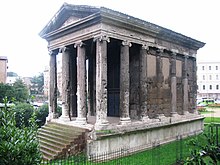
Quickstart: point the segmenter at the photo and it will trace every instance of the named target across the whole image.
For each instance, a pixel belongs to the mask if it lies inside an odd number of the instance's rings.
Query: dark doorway
[[[109,116],[113,116],[118,117],[119,115],[120,94],[120,45],[119,41],[112,39],[111,38],[111,42],[108,45],[107,67],[107,77],[108,83],[107,81],[108,87],[107,85],[108,97],[107,103],[108,105],[108,110],[107,115]]]

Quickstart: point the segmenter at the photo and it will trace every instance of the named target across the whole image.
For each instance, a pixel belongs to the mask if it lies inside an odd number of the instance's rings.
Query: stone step
[[[56,155],[52,154],[49,152],[41,148],[40,149],[40,150],[43,156],[42,156],[44,160],[50,160],[54,159]]]
[[[66,147],[67,144],[71,144],[69,143],[71,142],[64,139],[59,140],[57,137],[54,137],[50,135],[45,134],[42,134],[38,135],[38,136],[40,143],[41,141],[54,144],[64,147]]]
[[[49,122],[46,126],[55,128],[59,128],[57,129],[61,128],[66,131],[67,130],[71,130],[75,132],[84,132],[85,130],[81,128],[69,125],[67,125],[59,123],[53,122]]]
[[[50,141],[51,140],[58,143],[59,144],[60,143],[65,144],[70,142],[71,141],[73,140],[67,140],[69,139],[62,138],[49,134],[46,132],[47,133],[43,132],[39,132],[38,135],[40,141],[40,137],[43,137],[41,136],[45,137],[44,140]]]
[[[55,137],[62,139],[68,140],[72,140],[77,136],[80,134],[76,135],[78,134],[70,136],[69,136],[65,134],[55,132],[51,130],[43,129],[41,129],[39,133],[43,133],[54,136]]]
[[[63,150],[57,150],[44,145],[43,144],[40,148],[41,151],[48,153],[52,155],[56,155],[62,151]]]
[[[73,135],[80,135],[81,133],[81,132],[73,130],[67,130],[54,127],[48,127],[50,126],[46,127],[44,127],[46,126],[42,127],[42,129],[47,130],[58,133],[59,134],[65,135],[71,137]]]
[[[58,151],[62,151],[65,146],[66,145],[63,146],[55,144],[57,143],[53,143],[46,141],[42,141],[41,139],[41,146],[46,146],[53,149]]]
[[[75,153],[75,151],[81,151],[84,147],[82,149],[83,144],[85,144],[83,138],[85,134],[86,130],[80,128],[67,125],[53,122],[49,122],[39,130],[38,135],[40,145],[40,149],[43,155],[43,159],[48,160],[56,159],[57,158],[63,155],[68,154],[67,152]]]

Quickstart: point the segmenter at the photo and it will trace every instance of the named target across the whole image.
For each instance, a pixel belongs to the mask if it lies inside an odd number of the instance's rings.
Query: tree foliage
[[[30,125],[29,120],[31,119],[33,112],[34,114],[34,109],[32,105],[27,103],[17,103],[14,107],[15,114],[16,126],[18,127],[22,127],[24,125],[26,127],[30,126],[29,123]]]
[[[6,84],[0,83],[0,102],[2,103],[5,97],[7,96],[8,99],[11,100],[14,98],[14,90],[13,86],[12,86],[8,84]]]
[[[8,108],[6,105],[7,101],[5,101],[5,107],[0,110],[0,118],[1,116],[0,125],[0,164],[3,165],[36,165],[40,163],[41,159],[41,154],[39,148],[39,144],[37,138],[37,127],[35,121],[35,115],[33,112],[32,116],[29,121],[29,127],[25,127],[25,125],[22,125],[22,128],[16,127],[15,114],[15,110],[14,112],[13,108]]]
[[[29,97],[29,94],[27,86],[25,85],[21,79],[17,79],[13,85],[6,84],[0,83],[0,102],[3,102],[3,100],[6,96],[8,99],[8,100],[12,100],[14,99],[19,102],[26,102]]]
[[[29,99],[29,95],[28,88],[27,87],[21,79],[17,79],[13,85],[14,91],[14,96],[15,100],[19,102],[23,102],[27,101],[28,97]]]
[[[39,95],[43,94],[44,81],[44,77],[43,73],[41,73],[37,76],[34,76],[31,80],[32,85],[31,86],[31,94],[34,95]]]

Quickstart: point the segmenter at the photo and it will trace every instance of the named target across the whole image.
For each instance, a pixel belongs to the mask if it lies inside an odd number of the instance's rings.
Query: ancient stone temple
[[[41,37],[48,41],[48,46],[50,58],[49,114],[47,120],[47,124],[53,123],[59,123],[67,127],[73,126],[84,129],[85,146],[88,154],[107,152],[123,147],[132,148],[147,148],[151,146],[152,142],[158,141],[162,144],[174,140],[180,135],[184,137],[199,133],[203,130],[203,117],[199,115],[196,109],[196,96],[197,92],[196,75],[196,58],[197,50],[205,45],[204,43],[162,27],[116,11],[103,7],[96,7],[77,5],[72,5],[64,3],[60,9],[39,34]],[[62,53],[62,114],[59,118],[57,115],[57,67],[56,58],[59,53]]]

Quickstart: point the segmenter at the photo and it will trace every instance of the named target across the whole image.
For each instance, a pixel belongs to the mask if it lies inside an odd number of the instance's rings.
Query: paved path
[[[206,117],[220,117],[220,108],[209,108],[206,110],[211,111],[215,111],[213,113],[209,113],[203,114],[202,115]]]

